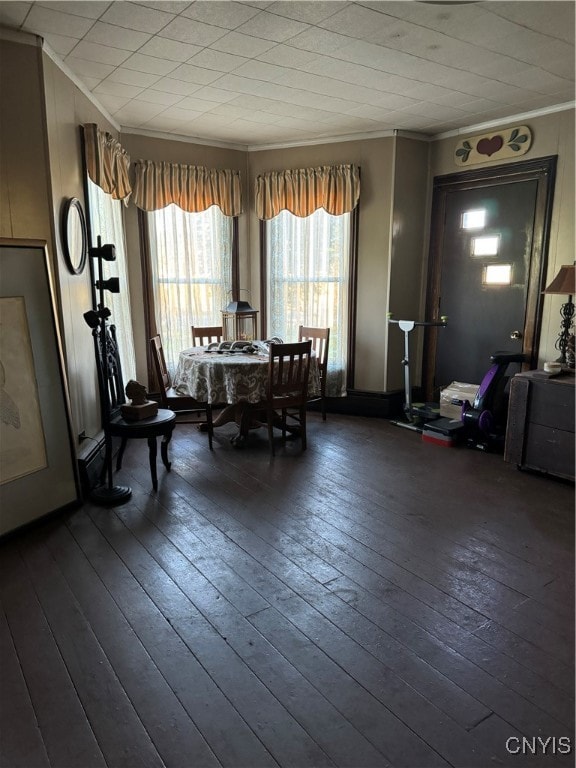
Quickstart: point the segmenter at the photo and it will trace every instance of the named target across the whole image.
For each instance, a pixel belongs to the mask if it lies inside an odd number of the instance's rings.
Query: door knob
[[[523,335],[519,330],[515,330],[510,333],[510,337],[511,339],[515,339],[517,340],[522,339]]]

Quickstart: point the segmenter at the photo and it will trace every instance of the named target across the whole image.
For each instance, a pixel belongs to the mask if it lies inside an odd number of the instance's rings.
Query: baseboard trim
[[[334,413],[382,418],[394,418],[402,414],[403,398],[403,392],[376,392],[357,390],[349,390],[345,398],[326,398],[326,409],[328,413]],[[316,401],[309,404],[309,410],[320,411],[320,402]]]

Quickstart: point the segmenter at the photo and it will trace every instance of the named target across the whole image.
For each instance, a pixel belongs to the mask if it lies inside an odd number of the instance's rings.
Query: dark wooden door
[[[437,399],[439,390],[453,380],[479,384],[490,365],[490,356],[497,351],[524,352],[533,367],[537,358],[537,340],[540,326],[541,304],[555,165],[555,157],[436,178],[434,184],[427,318],[449,317],[447,328],[428,330],[425,346],[424,381],[427,399]]]

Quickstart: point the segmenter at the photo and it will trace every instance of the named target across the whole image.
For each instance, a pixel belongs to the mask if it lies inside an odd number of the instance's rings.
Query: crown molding
[[[122,135],[138,135],[153,138],[190,143],[207,146],[240,151],[245,152],[249,150],[248,145],[231,143],[191,136],[187,136],[179,134],[128,127],[122,125],[121,130]]]
[[[457,136],[507,125],[518,122],[523,122],[526,120],[576,108],[576,102],[573,101],[533,111],[509,116],[492,121],[489,121],[442,133],[432,136],[433,141],[440,140]]]

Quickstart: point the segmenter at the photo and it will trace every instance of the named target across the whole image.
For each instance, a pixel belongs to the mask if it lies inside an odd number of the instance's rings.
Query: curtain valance
[[[320,208],[324,208],[330,215],[339,215],[352,211],[358,202],[360,191],[360,177],[358,167],[351,165],[339,165],[270,172],[256,176],[256,212],[259,219],[269,220],[285,209],[300,217],[307,217]]]
[[[140,208],[146,211],[159,210],[173,203],[188,212],[201,212],[216,204],[226,216],[237,216],[242,212],[240,171],[226,169],[222,170],[210,169],[204,167],[152,161],[138,160],[135,164],[134,202]]]
[[[120,199],[126,202],[132,191],[128,173],[130,162],[130,158],[121,145],[110,133],[100,130],[95,123],[84,124],[84,134],[85,154],[87,170],[90,179],[115,199]]]

